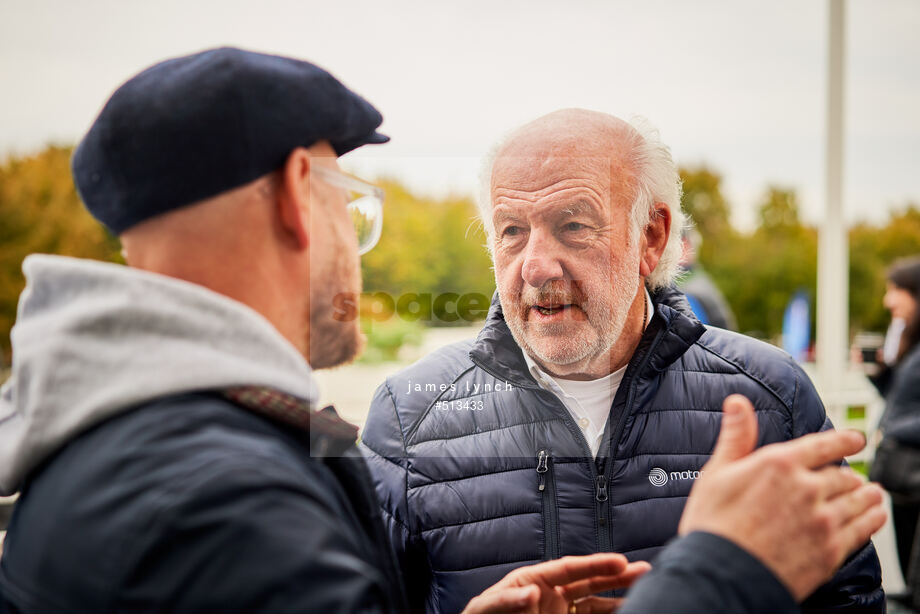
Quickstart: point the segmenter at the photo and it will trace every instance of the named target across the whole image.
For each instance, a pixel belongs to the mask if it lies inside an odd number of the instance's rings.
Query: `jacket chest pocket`
[[[558,510],[555,478],[552,458],[550,452],[544,449],[539,451],[537,456],[536,471],[538,475],[538,488],[542,501],[542,511],[544,546],[543,560],[551,560],[559,557],[560,548],[559,543]]]

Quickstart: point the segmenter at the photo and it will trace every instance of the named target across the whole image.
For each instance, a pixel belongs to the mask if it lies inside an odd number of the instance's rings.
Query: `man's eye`
[[[583,230],[588,227],[586,225],[578,222],[569,222],[564,225],[564,230],[572,232],[575,232]]]
[[[502,236],[515,236],[519,235],[522,229],[516,226],[510,226],[505,228],[502,232]]]

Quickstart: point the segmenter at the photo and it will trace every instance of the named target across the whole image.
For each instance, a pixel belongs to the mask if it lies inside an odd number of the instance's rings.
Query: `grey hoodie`
[[[79,433],[131,406],[172,394],[242,385],[268,386],[315,403],[319,394],[308,362],[265,318],[247,306],[195,284],[118,265],[47,255],[28,256],[22,266],[28,283],[19,301],[17,321],[12,331],[13,367],[11,376],[0,390],[0,495],[16,493],[27,474]]]

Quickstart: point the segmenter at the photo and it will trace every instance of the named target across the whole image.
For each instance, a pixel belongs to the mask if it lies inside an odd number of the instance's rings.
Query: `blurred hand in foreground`
[[[597,593],[613,589],[626,588],[652,567],[646,562],[629,563],[623,555],[614,553],[602,553],[593,555],[574,557],[570,556],[534,565],[518,568],[469,602],[463,614],[510,614],[514,613],[543,614],[587,614],[616,612],[623,599],[592,596]]]
[[[758,430],[753,406],[745,396],[731,395],[724,402],[721,432],[712,456],[694,485],[680,522],[679,533],[683,535],[693,531],[706,531],[729,539],[759,559],[783,582],[799,603],[831,577],[849,555],[867,542],[886,520],[881,488],[867,483],[849,468],[839,466],[839,460],[865,447],[865,438],[855,431],[829,431],[807,435],[791,441],[768,445],[754,452]]]

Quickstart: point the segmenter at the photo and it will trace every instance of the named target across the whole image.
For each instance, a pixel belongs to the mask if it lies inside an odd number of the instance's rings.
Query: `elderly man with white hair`
[[[790,356],[769,345],[723,330],[705,327],[693,315],[683,295],[672,287],[681,253],[680,179],[671,155],[654,130],[601,113],[572,109],[549,114],[519,128],[497,147],[484,176],[489,190],[480,205],[499,290],[478,338],[447,346],[390,378],[376,391],[362,440],[415,611],[454,612],[513,568],[561,556],[616,551],[633,560],[652,560],[675,535],[689,492],[712,452],[719,431],[723,401],[734,392],[750,398],[757,411],[760,446],[832,428],[812,383]],[[884,612],[878,560],[870,542],[848,559],[831,580],[809,596],[797,595],[805,612]]]

